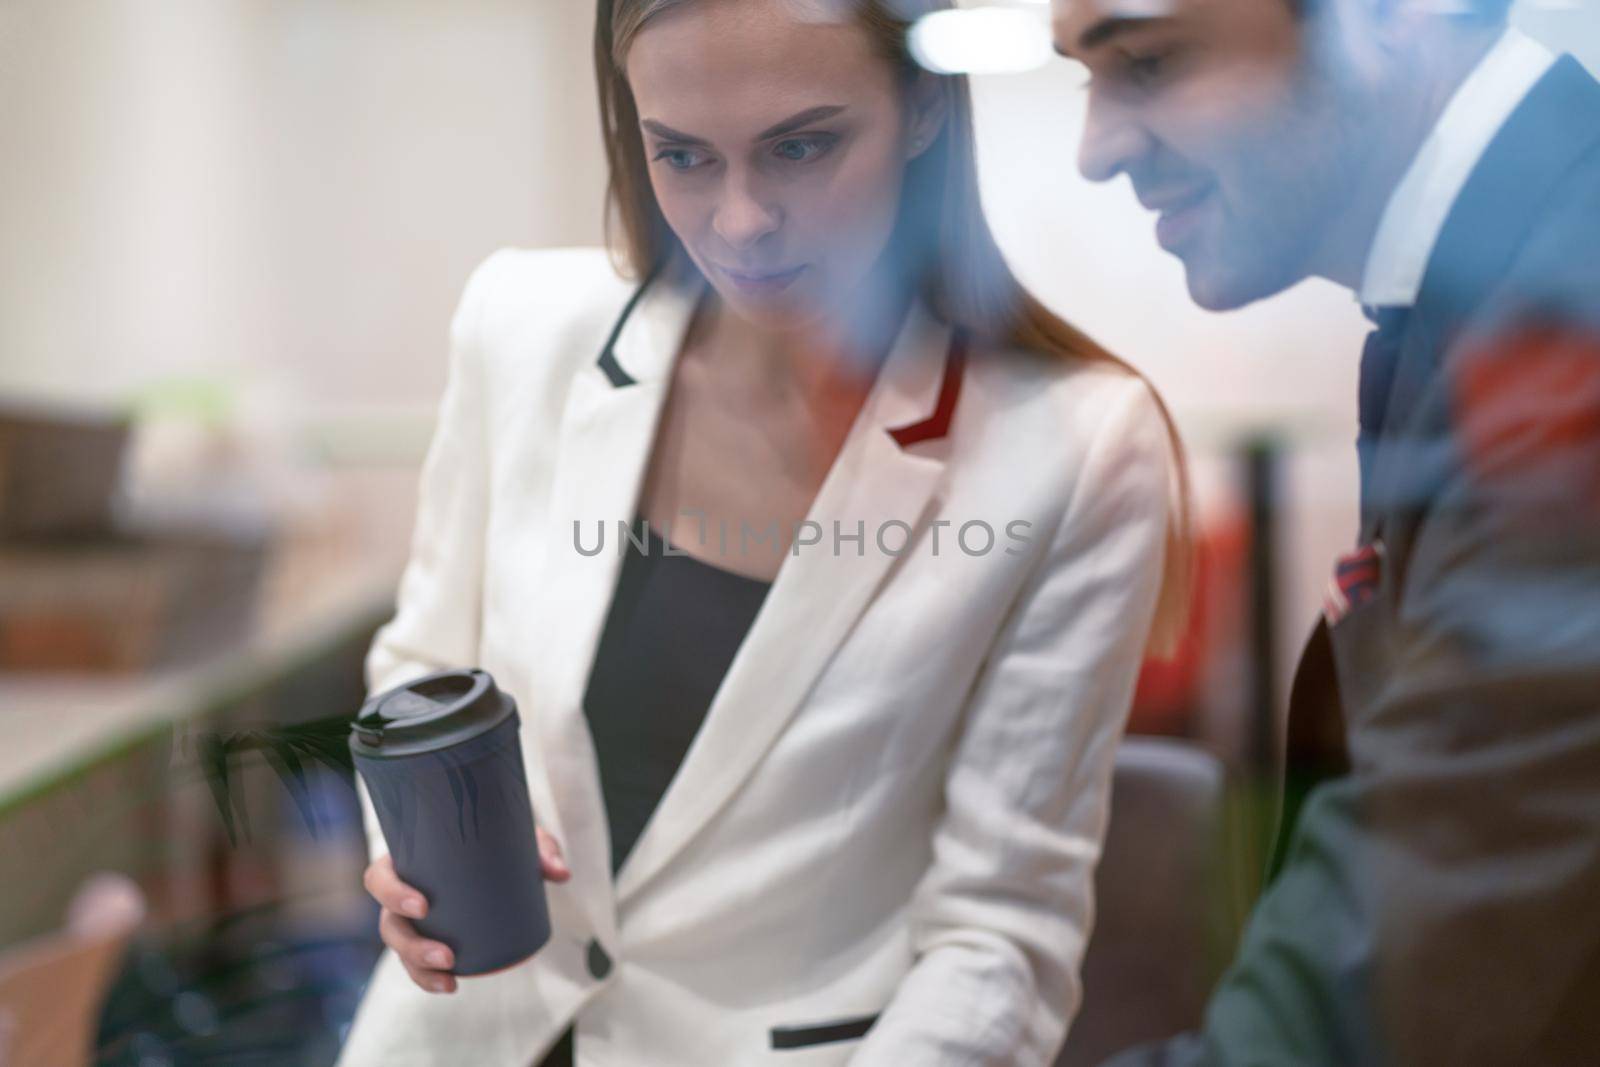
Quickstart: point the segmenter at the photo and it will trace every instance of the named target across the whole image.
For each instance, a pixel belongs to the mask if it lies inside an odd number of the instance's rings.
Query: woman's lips
[[[748,272],[735,270],[718,265],[717,271],[739,290],[750,295],[767,296],[774,295],[787,289],[805,269],[804,265],[780,271]]]

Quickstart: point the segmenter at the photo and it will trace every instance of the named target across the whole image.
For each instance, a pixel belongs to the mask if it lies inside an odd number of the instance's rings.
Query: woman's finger
[[[363,879],[365,888],[381,907],[410,918],[424,918],[427,912],[426,898],[418,891],[400,880],[393,867],[391,858],[386,854],[367,866]]]
[[[408,975],[415,984],[426,992],[438,994],[453,994],[457,988],[454,976],[445,972],[423,971],[413,967],[402,958],[401,962]]]
[[[566,863],[562,849],[554,837],[542,828],[536,828],[536,835],[544,877],[553,882],[566,882],[570,877],[570,869]]]
[[[446,992],[455,988],[454,976],[448,973],[454,962],[452,953],[448,946],[419,935],[408,920],[385,908],[380,914],[379,930],[383,942],[395,952],[415,982],[429,991]]]

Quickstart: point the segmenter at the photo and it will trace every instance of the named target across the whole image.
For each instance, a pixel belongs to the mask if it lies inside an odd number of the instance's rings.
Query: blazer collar
[[[1537,220],[1548,195],[1579,160],[1600,143],[1600,86],[1571,55],[1560,57],[1507,120],[1472,173],[1448,217],[1426,271],[1417,307],[1422,317],[1462,318],[1478,307],[1489,288],[1508,271],[1513,258]]]
[[[1403,435],[1404,427],[1437,374],[1439,358],[1458,340],[1459,331],[1481,310],[1492,289],[1505,278],[1553,190],[1583,157],[1600,145],[1600,86],[1571,55],[1561,57],[1529,93],[1495,137],[1454,204],[1431,257],[1415,310],[1408,316],[1401,357],[1388,398],[1373,474],[1372,506],[1362,521],[1361,541],[1373,538],[1384,513],[1416,503],[1436,487],[1441,463],[1448,462],[1448,441]]]
[[[1518,29],[1509,26],[1457,88],[1420,145],[1410,165],[1391,194],[1372,241],[1359,291],[1360,302],[1367,307],[1411,307],[1416,302],[1431,253],[1455,200],[1502,125],[1555,62],[1556,56]]]
[[[939,323],[920,299],[914,300],[874,388],[879,404],[876,415],[887,432],[904,449],[947,436],[964,380],[969,345],[966,336]],[[658,384],[670,377],[692,315],[704,293],[705,281],[680,255],[655,269],[638,287],[621,310],[596,359],[595,367],[615,390],[642,384]],[[930,358],[941,349],[946,354],[943,360]]]
[[[642,383],[657,384],[670,376],[691,319],[706,285],[684,258],[675,257],[653,269],[622,307],[597,357],[595,366],[614,389],[625,389]]]
[[[603,938],[616,936],[616,908],[668,864],[733,796],[782,731],[889,571],[895,557],[877,550],[873,534],[892,519],[918,530],[945,469],[947,438],[957,416],[966,345],[919,304],[914,304],[806,518],[824,528],[830,541],[788,556],[733,661],[677,776],[617,876],[616,895],[586,892],[575,902]],[[538,602],[531,605],[523,643],[531,662],[524,704],[531,708],[548,795],[541,819],[562,837],[578,885],[590,888],[611,883],[604,806],[582,699],[621,563],[613,538],[599,555],[584,556],[576,549],[575,530],[582,527],[591,545],[596,525],[634,516],[676,359],[705,284],[694,272],[674,265],[646,282],[630,299],[593,362],[573,378],[560,424],[544,558],[537,565]],[[865,551],[830,551],[835,522],[847,533],[866,529]]]

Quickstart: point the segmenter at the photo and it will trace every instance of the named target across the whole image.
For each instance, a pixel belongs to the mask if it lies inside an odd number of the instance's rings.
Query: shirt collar
[[[1554,54],[1519,30],[1509,27],[1454,93],[1389,200],[1380,221],[1365,267],[1358,300],[1366,307],[1409,307],[1417,301],[1431,254],[1450,211],[1470,175],[1505,122],[1556,60]]]

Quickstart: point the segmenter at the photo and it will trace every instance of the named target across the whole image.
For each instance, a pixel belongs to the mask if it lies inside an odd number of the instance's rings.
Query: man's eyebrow
[[[1056,51],[1068,58],[1076,58],[1071,52],[1084,53],[1090,52],[1121,36],[1143,29],[1169,22],[1168,18],[1159,16],[1143,17],[1117,16],[1099,20],[1084,31],[1070,51],[1057,44]]]
[[[640,126],[664,140],[681,143],[691,144],[703,147],[709,147],[709,143],[703,139],[674,129],[654,119],[645,119],[640,122]]]
[[[836,116],[847,109],[842,105],[830,105],[814,107],[798,113],[768,128],[757,135],[756,141],[762,141],[782,136],[809,125]]]

